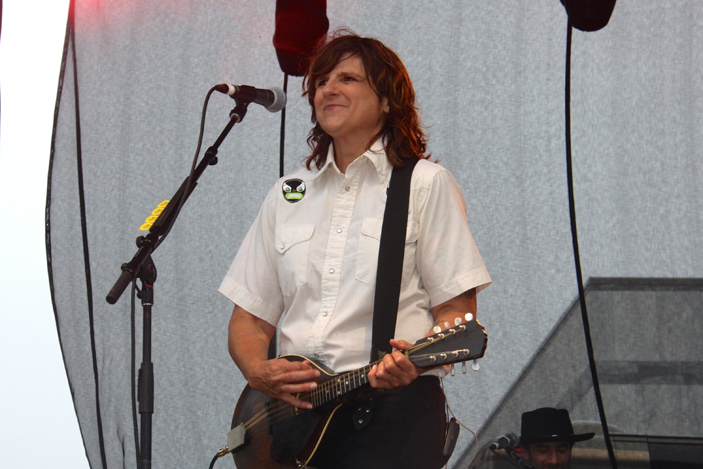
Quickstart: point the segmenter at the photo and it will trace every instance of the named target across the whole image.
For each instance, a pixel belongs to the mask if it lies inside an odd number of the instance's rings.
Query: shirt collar
[[[372,145],[362,156],[367,157],[374,165],[380,182],[383,182],[386,178],[388,174],[392,169],[392,165],[388,160],[385,149],[385,145],[382,138],[378,138]]]
[[[386,155],[385,146],[382,139],[380,137],[372,144],[370,148],[363,153],[359,158],[367,158],[374,166],[380,182],[383,182],[386,178],[392,167]],[[315,178],[327,171],[335,171],[341,174],[335,163],[333,143],[329,147],[326,160],[322,167],[312,178]]]

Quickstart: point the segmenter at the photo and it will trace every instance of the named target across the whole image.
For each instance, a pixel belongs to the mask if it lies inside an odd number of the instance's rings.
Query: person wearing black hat
[[[571,450],[574,443],[591,439],[595,433],[574,434],[569,414],[566,409],[540,408],[533,411],[522,414],[520,444],[522,456],[532,463],[535,469],[569,469],[571,460]]]

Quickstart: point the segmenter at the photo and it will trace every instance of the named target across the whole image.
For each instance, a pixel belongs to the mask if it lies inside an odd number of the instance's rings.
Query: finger
[[[301,371],[315,369],[308,360],[300,361],[289,361],[286,359],[277,359],[270,361],[271,371],[276,372]]]
[[[382,362],[384,370],[391,375],[395,376],[402,372],[398,365],[397,361],[398,355],[402,355],[402,352],[395,351],[385,355]]]
[[[392,347],[398,350],[407,350],[409,349],[414,345],[404,340],[398,340],[392,339],[391,338],[390,343]]]
[[[374,365],[371,369],[367,375],[367,378],[372,388],[378,388],[378,380],[376,376],[377,366],[378,365]]]
[[[402,378],[406,374],[411,374],[416,373],[417,369],[408,358],[406,355],[399,351],[395,351],[384,357],[384,364],[387,371],[398,378]]]
[[[387,354],[384,358],[378,365],[376,375],[378,379],[387,383],[389,388],[397,387],[403,385],[402,377],[402,373],[398,368],[390,354]]]
[[[275,383],[285,384],[290,383],[296,383],[314,380],[320,376],[320,372],[315,369],[306,369],[308,370],[292,371],[288,371],[271,377],[271,381]]]
[[[390,389],[395,386],[393,386],[386,381],[381,379],[377,377],[378,369],[378,365],[374,365],[368,375],[369,384],[370,384],[372,388],[381,389]]]
[[[309,392],[315,390],[318,386],[317,382],[307,382],[305,383],[294,383],[284,384],[280,386],[280,391],[285,393],[294,394]]]
[[[312,403],[304,401],[299,399],[293,395],[288,393],[284,393],[277,396],[277,400],[278,399],[291,405],[298,408],[305,409],[309,410],[313,408]]]
[[[311,363],[309,360],[305,360],[301,362],[290,362],[299,365],[299,369],[316,369]]]
[[[290,361],[284,358],[275,359],[266,361],[264,367],[265,365],[266,370],[270,375],[281,374],[294,371],[302,371],[319,370],[316,368],[311,366],[310,362],[306,360],[302,361]]]
[[[392,352],[392,357],[395,363],[396,367],[404,373],[411,373],[417,370],[417,368],[410,360],[405,354],[399,351]]]
[[[399,385],[407,385],[416,379],[419,374],[418,368],[413,364],[410,361],[402,352],[396,351],[391,354],[392,366],[389,363],[389,361],[384,360],[384,364],[386,368],[397,381]],[[392,380],[390,381],[394,382],[396,381]]]

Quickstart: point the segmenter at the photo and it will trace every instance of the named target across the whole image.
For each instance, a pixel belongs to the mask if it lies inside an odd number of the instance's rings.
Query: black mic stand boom
[[[140,446],[137,450],[138,469],[150,469],[152,457],[152,419],[154,404],[154,381],[153,364],[151,360],[151,326],[153,299],[153,288],[157,273],[151,255],[166,236],[175,222],[181,208],[196,186],[199,178],[208,166],[217,164],[217,154],[219,147],[235,124],[241,122],[246,114],[249,102],[236,98],[237,105],[230,113],[230,120],[216,141],[206,152],[201,162],[184,181],[163,212],[151,228],[148,236],[138,236],[137,241],[138,249],[131,261],[121,265],[122,273],[106,297],[108,304],[115,304],[129,284],[137,277],[141,280],[142,286],[140,295],[143,311],[143,356],[139,372],[138,389],[140,421]]]

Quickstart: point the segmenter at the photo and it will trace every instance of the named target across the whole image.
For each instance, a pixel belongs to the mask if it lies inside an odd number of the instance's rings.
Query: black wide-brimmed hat
[[[588,440],[594,437],[595,433],[574,434],[572,424],[567,409],[541,408],[533,411],[522,414],[520,444],[538,443],[559,442],[564,441],[572,443]]]

